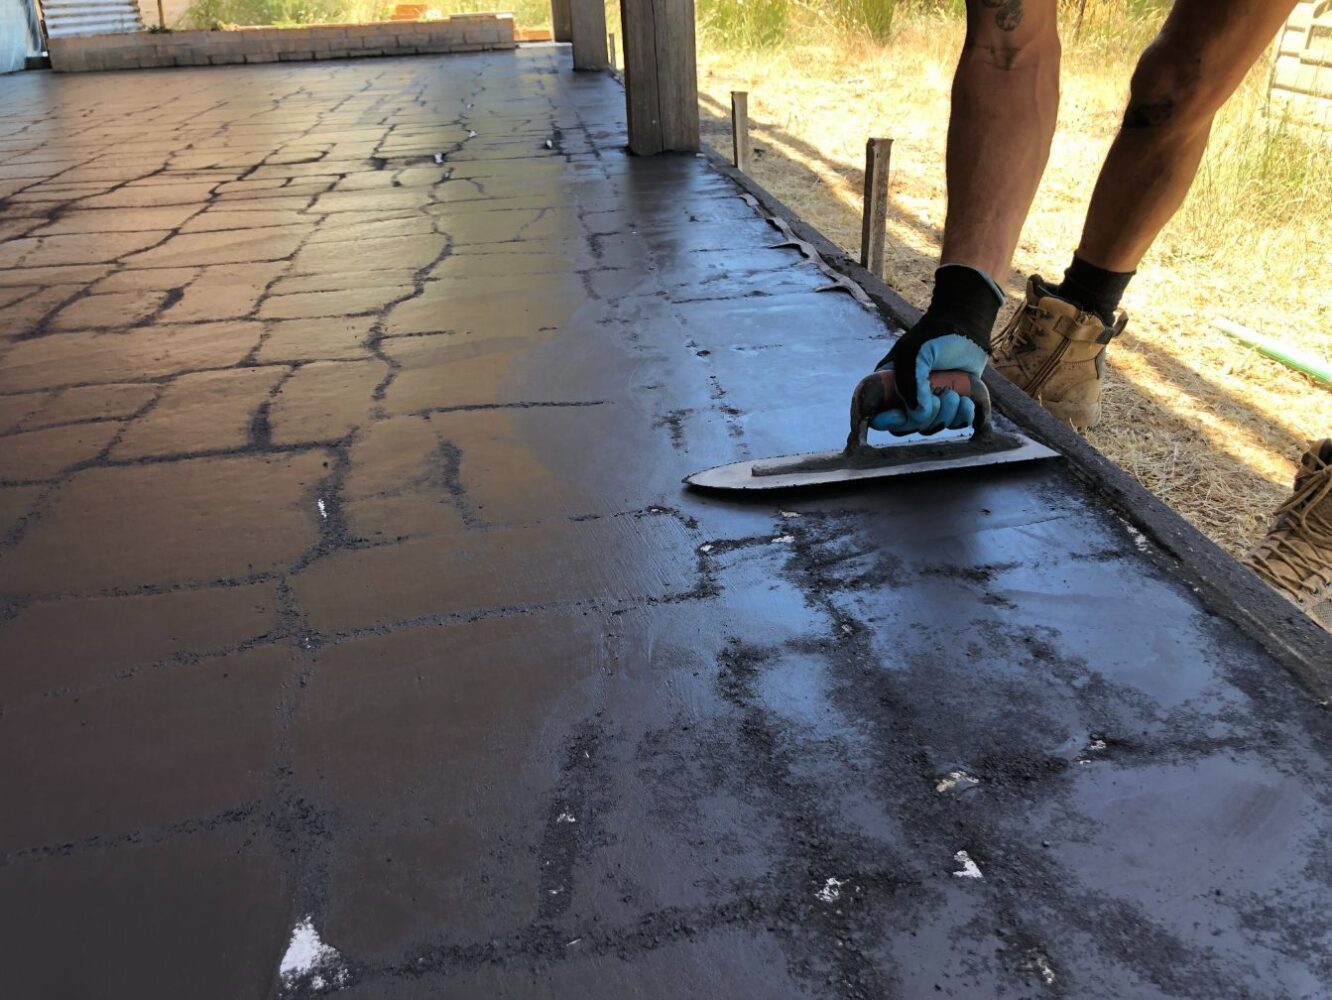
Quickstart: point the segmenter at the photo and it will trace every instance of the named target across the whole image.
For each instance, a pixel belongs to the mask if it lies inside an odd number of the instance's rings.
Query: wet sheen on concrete
[[[17,998],[476,997],[1326,997],[1332,977],[1331,741],[1327,713],[1236,627],[1208,615],[1147,543],[1056,465],[739,502],[682,493],[683,474],[725,461],[834,446],[844,435],[846,392],[884,349],[886,324],[826,282],[701,158],[629,159],[623,152],[623,94],[611,79],[569,74],[566,54],[540,48],[509,55],[0,81],[0,594],[0,994]]]

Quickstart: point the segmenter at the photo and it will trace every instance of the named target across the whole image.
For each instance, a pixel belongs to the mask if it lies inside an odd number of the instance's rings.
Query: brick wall
[[[162,34],[140,32],[128,34],[51,38],[49,46],[53,70],[65,72],[259,63],[507,49],[516,47],[513,18],[508,14],[457,15],[443,20],[416,22],[391,22],[356,25],[324,25],[294,28],[245,28],[227,31],[179,31]]]

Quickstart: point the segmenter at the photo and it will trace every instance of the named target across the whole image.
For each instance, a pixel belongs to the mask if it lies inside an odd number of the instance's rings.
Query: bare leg
[[[1295,5],[1295,0],[1177,0],[1158,37],[1143,54],[1134,73],[1125,121],[1109,152],[1095,187],[1077,255],[1089,263],[1114,272],[1134,272],[1155,237],[1183,202],[1201,161],[1215,114],[1234,91]]]
[[[970,264],[1002,283],[1045,167],[1056,122],[1059,97],[1059,44],[1056,20],[1056,0],[967,0],[967,34],[954,78],[947,151],[948,203],[941,261]]]

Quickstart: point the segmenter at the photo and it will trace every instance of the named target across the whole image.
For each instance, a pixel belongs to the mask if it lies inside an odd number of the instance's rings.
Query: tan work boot
[[[1293,496],[1275,512],[1275,521],[1269,531],[1244,561],[1266,582],[1291,600],[1325,629],[1332,631],[1332,438],[1312,443],[1301,459]]]
[[[1121,312],[1112,326],[1107,326],[1096,314],[1082,311],[1075,305],[1055,296],[1038,275],[1029,277],[1025,302],[993,342],[992,366],[1043,406],[1058,419],[1072,424],[1081,433],[1100,421],[1105,346],[1126,327],[1127,315]]]

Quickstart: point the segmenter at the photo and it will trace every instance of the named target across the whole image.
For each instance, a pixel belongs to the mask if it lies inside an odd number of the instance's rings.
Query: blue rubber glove
[[[971,425],[975,415],[974,401],[948,389],[937,394],[930,389],[929,376],[934,371],[959,370],[980,378],[987,363],[991,330],[1005,296],[989,275],[981,269],[966,263],[948,262],[936,269],[930,304],[919,320],[894,343],[893,347],[877,367],[894,369],[896,388],[905,408],[876,415],[870,423],[874,429],[900,435],[913,433],[932,434],[944,429],[961,429]]]
[[[900,436],[915,433],[930,435],[945,429],[962,429],[971,426],[975,416],[974,402],[950,389],[937,394],[929,390],[929,376],[932,371],[958,370],[981,376],[989,359],[986,351],[974,341],[959,334],[920,330],[919,324],[901,338],[878,368],[897,370],[897,388],[909,408],[889,410],[875,416],[871,422],[871,428]]]

